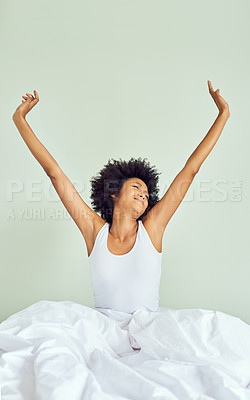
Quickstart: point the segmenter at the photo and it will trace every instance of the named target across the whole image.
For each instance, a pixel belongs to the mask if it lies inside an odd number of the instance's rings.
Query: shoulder
[[[88,241],[86,241],[88,256],[89,257],[93,249],[96,238],[98,234],[101,229],[106,223],[106,221],[101,217],[97,214],[96,214],[94,218],[93,225],[93,231],[91,236]]]
[[[151,241],[157,251],[161,253],[162,251],[162,242],[164,231],[162,228],[163,227],[158,227],[157,224],[155,224],[151,217],[148,214],[142,218],[141,221],[148,234]]]
[[[106,223],[106,222],[103,218],[98,215],[97,215],[94,220],[93,229],[93,237],[95,242],[95,239],[97,235],[100,230]]]

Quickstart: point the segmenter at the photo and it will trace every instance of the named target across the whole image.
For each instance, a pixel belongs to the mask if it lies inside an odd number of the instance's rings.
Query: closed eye
[[[132,186],[137,188],[138,190],[138,186],[134,185],[132,185]],[[146,195],[147,199],[149,199],[149,197],[150,196]]]

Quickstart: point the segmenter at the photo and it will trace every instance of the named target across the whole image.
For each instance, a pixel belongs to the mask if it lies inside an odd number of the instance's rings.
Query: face
[[[120,191],[119,196],[116,201],[114,206],[119,205],[119,207],[127,210],[130,210],[138,216],[143,214],[147,208],[149,199],[149,194],[147,186],[141,179],[134,177],[135,178],[130,178],[125,181]],[[115,195],[111,195],[114,199],[115,199]]]

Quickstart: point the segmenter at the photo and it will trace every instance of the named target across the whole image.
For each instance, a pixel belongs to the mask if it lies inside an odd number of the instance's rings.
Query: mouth
[[[143,205],[144,204],[143,201],[137,198],[134,199],[137,200]]]

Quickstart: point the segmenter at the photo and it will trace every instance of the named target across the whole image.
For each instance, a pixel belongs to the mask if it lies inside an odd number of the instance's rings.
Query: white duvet
[[[132,315],[120,311],[95,309],[70,301],[40,301],[11,316],[0,324],[0,380],[2,400],[126,400],[145,400],[149,399],[166,400],[206,400],[211,399],[222,400],[250,399],[250,326],[239,318],[217,311],[198,309],[188,309],[178,310],[160,307],[160,312],[137,311]]]

